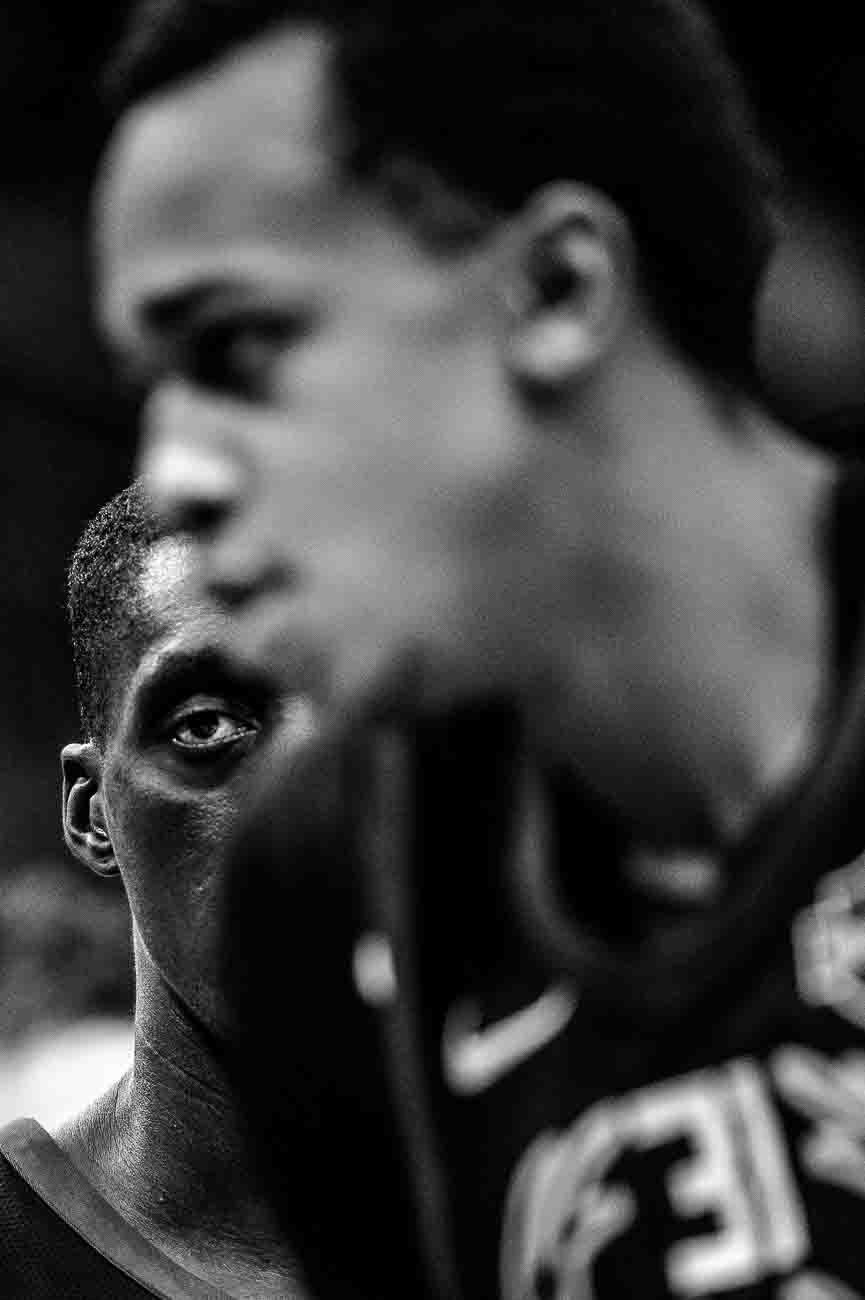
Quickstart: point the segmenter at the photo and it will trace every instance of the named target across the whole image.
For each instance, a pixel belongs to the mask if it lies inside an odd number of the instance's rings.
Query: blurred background
[[[0,897],[0,1121],[25,1112],[47,1122],[82,1103],[119,1075],[129,1054],[130,959],[125,900],[116,881],[94,881],[65,854],[60,831],[59,748],[79,735],[64,611],[64,571],[68,555],[88,517],[129,479],[134,447],[134,408],[117,389],[91,323],[87,229],[90,185],[106,130],[97,90],[97,74],[124,14],[124,5],[100,0],[81,6],[54,0],[4,0],[0,13],[0,117],[3,145],[0,178],[0,423],[4,461],[0,484]]]
[[[0,14],[0,92],[4,149],[0,181],[0,414],[3,436],[0,598],[0,1121],[25,1112],[48,1123],[79,1106],[119,1074],[130,1052],[131,971],[125,903],[119,883],[92,880],[64,853],[59,822],[59,748],[79,733],[64,612],[64,569],[74,541],[95,510],[130,479],[135,436],[135,403],[119,391],[94,329],[90,306],[88,212],[94,172],[107,131],[96,85],[104,59],[122,24],[127,5],[106,0],[71,6],[67,0],[4,0]],[[752,91],[763,129],[781,161],[785,242],[765,288],[759,350],[770,391],[787,418],[857,452],[865,422],[865,64],[853,4],[824,0],[818,10],[771,0],[713,2]]]

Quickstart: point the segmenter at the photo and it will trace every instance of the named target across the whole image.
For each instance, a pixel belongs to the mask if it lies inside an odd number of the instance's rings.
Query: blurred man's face
[[[169,539],[157,544],[151,552],[141,582],[142,607],[133,632],[118,646],[109,729],[102,753],[100,788],[108,831],[138,929],[156,966],[179,995],[211,1028],[223,1025],[220,964],[224,959],[217,928],[225,854],[248,807],[256,774],[264,757],[288,751],[310,737],[315,725],[311,707],[303,697],[278,694],[266,683],[240,673],[224,653],[225,615],[215,604],[195,594],[190,580],[194,565],[192,548]]]
[[[765,276],[757,305],[756,340],[758,365],[769,393],[792,424],[812,429],[817,437],[860,452],[865,422],[865,245],[860,214],[824,197],[817,201],[791,194],[785,206],[779,239]]]
[[[474,665],[520,660],[503,649],[504,626],[533,561],[524,536],[532,512],[525,504],[524,441],[491,326],[494,289],[479,257],[438,257],[423,248],[383,199],[340,173],[334,160],[341,144],[327,83],[327,43],[313,32],[291,31],[249,45],[204,74],[147,101],[128,116],[115,141],[102,192],[101,305],[108,330],[117,347],[148,373],[152,387],[142,462],[162,504],[208,526],[210,579],[232,598],[247,651],[280,667],[322,647],[341,687],[356,686],[376,673],[394,652],[421,644],[458,679]]]

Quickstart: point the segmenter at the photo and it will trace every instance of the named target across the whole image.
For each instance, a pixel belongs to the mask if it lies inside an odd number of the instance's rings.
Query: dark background
[[[38,858],[64,858],[59,828],[58,751],[62,742],[79,737],[64,611],[64,569],[70,551],[87,518],[130,477],[134,444],[134,413],[131,401],[121,395],[97,339],[90,310],[88,226],[89,191],[107,128],[95,81],[123,16],[123,4],[3,0],[0,16],[0,131],[3,143],[0,171],[0,426],[2,433],[0,504],[0,876]]]

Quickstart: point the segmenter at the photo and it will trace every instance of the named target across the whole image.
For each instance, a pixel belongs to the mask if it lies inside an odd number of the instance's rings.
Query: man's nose
[[[147,489],[158,511],[171,529],[192,534],[197,537],[212,537],[226,525],[239,506],[243,495],[244,477],[240,464],[227,445],[219,417],[180,386],[171,386],[156,392],[150,399],[144,412],[144,439],[139,468]]]

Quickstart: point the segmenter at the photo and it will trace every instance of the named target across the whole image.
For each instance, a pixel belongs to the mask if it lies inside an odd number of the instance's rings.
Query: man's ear
[[[61,752],[63,787],[63,821],[65,841],[71,852],[82,862],[99,875],[106,876],[117,874],[119,870],[105,817],[101,787],[102,771],[102,760],[99,750],[92,742],[68,744]]]
[[[513,221],[506,242],[503,300],[507,314],[506,333],[507,363],[513,378],[529,391],[550,401],[565,395],[571,386],[587,376],[609,352],[634,301],[634,245],[629,223],[619,207],[592,187],[562,182],[535,193]]]

